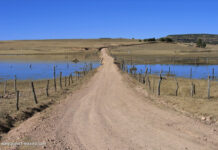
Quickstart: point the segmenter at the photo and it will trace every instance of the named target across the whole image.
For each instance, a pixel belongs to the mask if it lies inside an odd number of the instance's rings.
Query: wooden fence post
[[[93,65],[94,64],[90,63],[90,70],[89,68],[90,72],[93,68]]]
[[[208,74],[208,99],[210,99],[210,76]]]
[[[141,82],[141,74],[139,72],[138,77],[138,82]]]
[[[68,86],[70,86],[70,76],[69,74],[68,81]]]
[[[18,112],[19,109],[19,91],[16,91],[16,108]]]
[[[147,79],[149,88],[149,90],[151,90],[151,86],[150,82],[149,75],[147,75]]]
[[[72,72],[70,75],[71,83],[73,83]]]
[[[146,79],[147,80],[148,69],[147,65],[146,67],[144,76],[144,80],[143,83],[146,84],[147,83]]]
[[[6,92],[7,86],[7,80],[5,80],[4,87],[4,95],[6,95],[6,94],[7,90]]]
[[[160,87],[162,79],[162,74],[161,76],[162,72],[161,70],[160,74],[160,78],[158,84],[158,97],[160,94]]]
[[[148,67],[146,66],[145,72],[145,76],[147,76],[148,71]]]
[[[47,80],[46,91],[46,96],[49,97],[49,91],[48,93],[49,87],[49,80]]]
[[[31,81],[31,85],[34,98],[35,103],[37,104],[38,103],[36,95],[33,81]]]
[[[55,93],[57,91],[56,82],[56,69],[54,65],[54,73],[53,71],[54,75],[54,85]]]
[[[14,83],[14,89],[16,93],[17,90],[17,78],[15,74]]]
[[[190,70],[190,79],[192,79],[192,67]]]
[[[191,97],[195,96],[194,95],[194,85],[192,81],[191,86]]]
[[[216,79],[215,78],[215,74],[214,76],[215,72],[213,67],[212,72],[212,80]]]
[[[176,77],[175,75],[176,87],[176,93],[175,91],[176,96],[178,96],[178,92],[179,86],[178,82],[176,78]]]
[[[60,87],[62,90],[62,72],[60,72]]]

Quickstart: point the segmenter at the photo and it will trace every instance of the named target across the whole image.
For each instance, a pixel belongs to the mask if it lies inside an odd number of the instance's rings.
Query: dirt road
[[[203,124],[198,121],[192,119],[179,114],[171,110],[162,109],[152,104],[144,94],[131,88],[123,75],[122,76],[117,67],[113,63],[113,59],[106,53],[106,49],[102,49],[103,65],[99,68],[97,73],[91,78],[89,82],[60,103],[46,112],[40,113],[29,119],[13,130],[4,138],[3,142],[14,141],[41,142],[46,142],[46,146],[39,146],[34,148],[50,149],[53,150],[57,149],[90,150],[218,150],[218,128]]]

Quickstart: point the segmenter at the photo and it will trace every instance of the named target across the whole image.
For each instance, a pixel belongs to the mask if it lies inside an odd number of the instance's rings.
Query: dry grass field
[[[77,59],[81,61],[83,60],[87,61],[92,60],[98,60],[98,52],[99,48],[104,47],[118,46],[122,45],[135,44],[140,44],[137,40],[121,39],[74,39],[70,40],[34,40],[12,41],[0,41],[0,60],[6,60],[29,61],[51,61],[56,60],[54,61],[72,60]]]
[[[184,63],[211,64],[217,64],[218,62],[218,45],[212,45],[208,44],[206,48],[197,48],[195,44],[193,43],[168,43],[156,42],[154,43],[146,43],[142,45],[124,46],[120,47],[116,47],[110,48],[110,51],[112,55],[117,57],[119,59],[125,59],[125,60],[130,62],[131,58],[134,63],[168,63],[170,64],[175,63],[179,63],[184,64]]]
[[[62,39],[64,40],[34,40],[14,41],[0,41],[0,55],[5,55],[9,54],[14,55],[23,55],[50,54],[48,55],[55,54],[66,54],[77,53],[86,51],[87,52],[91,52],[96,51],[101,47],[117,46],[120,45],[131,44],[140,43],[136,40],[122,39],[72,39],[66,40]]]
[[[199,118],[203,117],[201,116],[210,117],[209,123],[215,123],[218,119],[218,86],[217,81],[211,81],[210,84],[210,97],[208,100],[208,81],[206,80],[189,79],[185,78],[177,78],[175,81],[175,77],[169,77],[165,76],[163,80],[161,81],[160,92],[160,96],[158,96],[158,88],[159,76],[151,75],[149,75],[150,84],[150,88],[148,82],[145,84],[139,83],[150,93],[151,97],[156,97],[152,99],[158,103],[162,103],[172,108],[176,109],[180,111],[189,113],[189,114]],[[192,98],[191,94],[192,84],[193,82],[195,85],[195,93]],[[178,94],[176,97],[176,80],[177,80],[179,86],[178,90]],[[136,83],[137,80],[138,82],[138,77],[134,77]]]
[[[215,123],[218,119],[218,86],[217,81],[210,81],[210,99],[207,98],[208,94],[208,81],[204,80],[181,78],[177,78],[179,86],[178,92],[178,96],[176,96],[176,82],[174,77],[166,76],[164,78],[161,82],[161,93],[159,97],[157,94],[158,84],[159,80],[159,76],[153,75],[149,75],[150,83],[150,89],[148,84],[143,84],[138,82],[138,76],[134,76],[134,81],[142,85],[150,94],[151,99],[158,103],[161,103],[170,107],[170,108],[174,108],[182,112],[185,112],[191,115],[204,120],[204,116],[211,119],[208,119],[210,123]],[[216,59],[218,55],[218,45],[208,45],[208,47],[204,49],[200,48],[196,48],[194,44],[180,43],[162,43],[158,42],[156,43],[149,43],[142,45],[129,46],[117,47],[110,48],[110,52],[113,57],[115,57],[117,62],[121,62],[123,60],[128,63],[139,64],[137,63],[144,64],[148,63],[153,64],[169,64],[173,63],[177,64],[218,64],[218,59]],[[191,93],[192,82],[195,83],[196,93],[192,98]],[[178,58],[173,62],[172,58]],[[198,58],[197,63],[196,62],[196,58]]]
[[[69,84],[69,77],[66,78],[66,87],[65,84],[65,77],[62,78],[62,90],[60,87],[60,82],[59,77],[57,78],[56,83],[57,87],[57,91],[55,93],[54,84],[54,80],[52,79],[49,80],[49,97],[47,97],[46,92],[47,80],[38,80],[34,81],[34,86],[38,102],[38,104],[35,104],[35,103],[31,86],[31,81],[27,80],[18,80],[17,83],[17,89],[19,92],[19,111],[17,111],[16,104],[16,93],[14,89],[14,81],[12,80],[7,81],[7,84],[6,93],[4,96],[4,82],[0,82],[0,92],[3,96],[0,100],[0,134],[5,133],[10,130],[10,128],[16,126],[21,122],[25,120],[30,117],[37,112],[41,111],[46,108],[50,106],[51,104],[56,103],[60,100],[65,98],[68,94],[75,90],[92,77],[96,71],[96,69],[91,71],[86,75],[86,76],[78,78],[76,77],[72,77],[73,81],[72,83],[71,79]]]

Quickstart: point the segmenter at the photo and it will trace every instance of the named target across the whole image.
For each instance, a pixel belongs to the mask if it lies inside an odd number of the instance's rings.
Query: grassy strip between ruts
[[[38,100],[38,104],[35,104],[32,91],[30,81],[29,80],[17,81],[17,89],[20,93],[19,104],[19,111],[16,110],[16,96],[14,88],[14,81],[8,81],[7,86],[7,91],[6,96],[5,94],[3,98],[0,98],[0,134],[6,133],[12,128],[16,126],[25,120],[33,115],[37,112],[39,112],[53,104],[63,99],[70,93],[74,90],[81,86],[82,84],[86,82],[93,76],[97,69],[93,69],[95,70],[89,71],[84,77],[76,78],[78,77],[73,77],[73,82],[70,81],[70,85],[69,82],[69,77],[66,78],[67,80],[66,85],[65,87],[65,77],[62,78],[62,90],[60,87],[60,82],[59,78],[56,79],[57,89],[55,93],[54,86],[54,80],[52,79],[49,80],[49,97],[46,96],[46,90],[47,80],[40,80],[34,81],[34,83],[36,94]],[[4,83],[1,83],[0,93],[3,93],[3,87]]]

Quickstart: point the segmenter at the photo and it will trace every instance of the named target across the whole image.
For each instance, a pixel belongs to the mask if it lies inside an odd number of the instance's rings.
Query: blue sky
[[[99,38],[106,37],[117,38],[121,37],[126,38],[138,38],[161,37],[170,34],[203,33],[207,33],[218,34],[218,0],[0,0],[0,40],[42,39],[55,39],[78,38]]]

